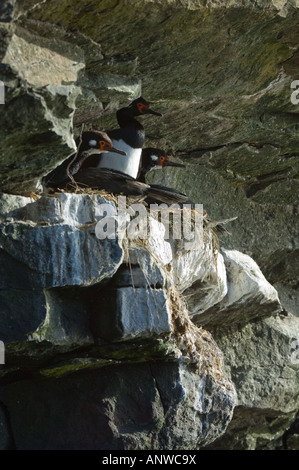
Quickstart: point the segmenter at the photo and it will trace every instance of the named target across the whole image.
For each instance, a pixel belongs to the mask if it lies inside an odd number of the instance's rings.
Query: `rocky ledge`
[[[291,421],[295,404],[285,399],[296,384],[296,375],[291,363],[292,320],[275,316],[282,311],[276,290],[267,282],[257,265],[251,258],[235,250],[221,250],[212,228],[204,226],[202,242],[192,249],[186,249],[184,240],[164,239],[164,224],[148,217],[149,237],[145,240],[120,237],[99,240],[96,227],[105,217],[98,215],[100,206],[107,203],[111,207],[110,216],[117,217],[117,205],[98,194],[81,194],[61,193],[51,197],[43,196],[36,199],[2,194],[0,201],[1,291],[1,323],[0,336],[5,343],[5,364],[1,370],[4,441],[5,445],[25,449],[193,449],[210,444],[224,433],[237,405],[248,410],[254,406],[269,408],[266,386],[261,397],[255,396],[256,403],[248,403],[248,388],[264,377],[272,394],[274,389],[277,403],[271,405]],[[268,335],[284,337],[285,346],[280,365],[287,375],[277,384],[275,372],[271,383],[268,368],[263,368],[257,377],[250,377],[240,370],[261,355],[246,350],[244,334],[251,338],[251,348],[254,344],[254,328],[265,328],[267,332],[256,347],[268,349]],[[274,350],[262,359],[272,369],[277,357]],[[230,342],[237,331],[243,340]],[[214,336],[221,338],[221,349],[215,341]],[[234,382],[242,389],[237,397]],[[207,331],[216,329],[213,336]]]

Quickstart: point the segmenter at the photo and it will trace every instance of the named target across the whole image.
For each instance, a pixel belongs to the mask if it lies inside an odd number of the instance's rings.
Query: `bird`
[[[143,149],[142,148],[141,161],[138,175],[137,180],[146,183],[145,178],[147,173],[152,170],[161,169],[168,166],[178,167],[185,168],[184,164],[177,163],[170,161],[164,149],[148,147]],[[150,184],[151,188],[162,191],[167,191],[169,195],[169,199],[168,200],[171,205],[171,203],[190,204],[194,208],[196,204],[189,200],[188,196],[181,192],[173,188],[169,188],[165,186],[156,184]],[[151,197],[146,197],[145,201],[148,205],[160,202]],[[182,200],[179,203],[178,197]]]
[[[104,168],[119,171],[134,178],[138,175],[140,164],[141,154],[145,139],[145,130],[141,123],[135,118],[142,115],[150,114],[158,116],[162,116],[162,114],[155,111],[150,108],[150,104],[140,96],[129,105],[118,110],[116,114],[119,128],[112,130],[108,130],[107,133],[112,142],[113,146],[125,152],[128,158],[124,159],[117,154],[110,153],[109,155],[94,156],[83,163],[83,168],[92,167]]]
[[[166,187],[162,188],[156,188],[137,180],[131,176],[116,170],[85,165],[89,159],[104,153],[116,153],[122,155],[122,158],[127,158],[124,151],[119,150],[112,146],[111,140],[107,134],[99,131],[94,130],[90,131],[82,132],[79,145],[76,153],[67,159],[60,165],[45,177],[43,181],[46,188],[59,189],[68,189],[70,183],[86,186],[92,189],[105,191],[114,194],[122,194],[128,196],[138,196],[141,201],[146,197],[150,197],[159,202],[163,202],[169,204],[176,202],[182,202],[186,200],[186,196],[182,194],[178,193],[173,194],[172,190]]]
[[[153,148],[149,147],[142,150],[141,163],[138,177],[138,181],[145,182],[145,177],[148,172],[152,170],[159,169],[169,166],[185,168],[185,164],[176,163],[169,160],[165,150],[157,148]],[[196,203],[188,198],[188,196],[181,192],[173,188],[168,188],[161,185],[151,184],[151,188],[159,191],[167,190],[170,196],[169,197],[170,204],[174,203],[178,204],[181,209],[188,207],[193,210],[196,209]],[[237,217],[219,220],[212,220],[206,210],[203,209],[203,218],[205,226],[209,226],[217,235],[224,235],[229,234],[224,225],[236,219]],[[152,204],[156,204],[160,202],[150,195],[144,199],[148,206]],[[179,195],[182,199],[182,201],[176,200]],[[174,201],[170,201],[172,197]]]
[[[160,169],[171,166],[174,167],[178,167],[185,168],[185,165],[183,164],[170,161],[164,150],[157,148],[147,147],[149,148],[143,148],[141,156],[141,162],[138,175],[137,177],[138,181],[145,182],[145,177],[148,172],[152,170]]]
[[[148,205],[164,203],[169,205],[173,204],[177,204],[182,208],[188,204],[191,209],[195,207],[195,203],[189,200],[188,196],[177,190],[160,185],[149,185],[117,170],[113,170],[91,166],[83,167],[88,160],[103,154],[116,153],[126,158],[125,152],[114,147],[111,140],[108,135],[104,132],[94,130],[82,132],[80,136],[77,151],[77,152],[68,158],[60,165],[43,178],[43,184],[45,188],[60,189],[68,189],[69,184],[86,186],[92,189],[100,190],[104,190],[109,193],[118,194],[122,194],[128,196],[136,196],[140,200],[144,200]],[[210,226],[217,234],[221,235],[228,232],[222,225],[236,218],[218,221],[214,221],[209,218],[207,213],[204,210],[205,224]],[[162,152],[165,157],[165,152],[158,149],[160,154]]]
[[[86,131],[81,134],[77,142],[78,144],[77,152],[66,159],[57,167],[44,177],[42,182],[45,187],[50,187],[54,188],[67,183],[71,181],[74,182],[74,175],[78,173],[85,161],[92,156],[99,156],[106,153],[112,153],[121,155],[123,159],[126,155],[126,153],[112,146],[112,142],[107,133],[100,131],[92,130],[90,131]]]

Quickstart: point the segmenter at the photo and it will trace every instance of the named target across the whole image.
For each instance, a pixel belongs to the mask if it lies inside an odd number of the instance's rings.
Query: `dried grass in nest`
[[[190,319],[184,298],[180,295],[176,288],[172,286],[169,291],[169,296],[171,304],[173,329],[172,335],[175,342],[184,355],[186,355],[196,367],[197,372],[201,374],[205,372],[212,374],[222,385],[230,387],[223,373],[223,358],[222,354],[212,337],[210,333],[200,327],[197,327]]]
[[[82,183],[79,184],[75,182],[76,183],[69,183],[65,189],[58,189],[52,194],[47,194],[50,196],[55,197],[57,193],[72,193],[79,194],[98,195],[103,196],[107,201],[112,201],[116,206],[118,202],[118,198],[119,194],[115,194],[108,192],[105,190],[94,189]],[[203,223],[203,228],[204,232],[211,232],[213,237],[213,245],[215,250],[219,249],[219,245],[217,236],[213,228],[209,227],[208,220],[208,214],[204,212],[202,215]],[[149,214],[151,214],[150,209],[147,203],[143,199],[145,198],[142,196],[126,196],[127,207],[135,203],[143,204]],[[169,223],[169,232],[173,231],[173,214],[181,214],[184,209],[178,208],[172,208],[168,211],[170,212]],[[191,209],[191,223],[195,229],[196,219],[196,209]],[[183,218],[181,218],[182,224],[183,222]]]
[[[32,193],[30,193],[29,197],[35,200],[39,200],[42,196],[42,195],[34,193],[33,191]]]
[[[68,193],[94,195],[99,195],[103,197],[107,200],[113,202],[116,206],[118,203],[118,197],[122,194],[115,194],[108,192],[104,190],[95,189],[81,183],[79,184],[81,185],[69,183],[65,189],[58,189],[52,194],[48,195],[54,197],[61,193],[66,194]],[[146,205],[142,197],[136,196],[137,197],[131,196],[126,196],[127,207],[137,202]]]
[[[54,197],[58,193],[67,193],[71,192],[76,194],[99,195],[112,202],[117,206],[118,202],[118,195],[102,190],[94,189],[86,185],[81,184],[81,185],[69,183],[66,189],[58,189],[55,193],[50,196]],[[209,232],[212,236],[212,246],[215,264],[217,260],[217,255],[220,249],[218,238],[213,228],[210,228],[208,222],[208,217],[207,213],[202,213],[203,225],[204,242],[209,242]],[[151,214],[149,205],[143,200],[143,197],[130,197],[126,196],[126,207],[138,202],[144,206],[149,214]],[[196,230],[196,209],[191,209],[191,220],[192,228]],[[142,247],[146,248],[148,242],[144,239],[135,239],[134,243]],[[169,233],[171,234],[173,230],[173,216],[169,218]],[[170,214],[181,213],[182,209],[171,208]],[[183,223],[183,218],[181,218],[181,222]]]
[[[56,189],[54,193],[48,195],[55,197],[59,194],[65,194],[72,193],[77,194],[98,195],[102,196],[106,199],[115,203],[117,203],[117,196],[104,190],[100,190],[94,189],[86,185],[80,184],[81,185],[69,183],[64,190],[60,188]]]
[[[170,308],[172,325],[172,332],[170,336],[170,342],[173,342],[184,357],[188,358],[195,367],[195,371],[199,374],[206,373],[213,376],[220,385],[230,389],[231,387],[223,372],[223,356],[215,342],[211,334],[202,328],[195,325],[189,317],[186,301],[182,294],[179,293],[176,287],[172,284],[172,280],[166,268],[164,270],[164,276],[166,280]],[[123,248],[125,251],[127,261],[131,269],[130,256],[130,248],[134,247],[138,247],[146,249],[152,257],[153,254],[148,245],[146,240],[139,239],[133,240],[124,239],[124,244]]]
[[[203,242],[208,242],[210,232],[212,235],[212,241],[213,251],[215,252],[219,251],[220,247],[217,235],[214,229],[209,225],[208,218],[208,214],[204,211],[202,214],[201,211],[199,217],[201,222],[202,219],[203,227]],[[175,214],[182,215],[184,209],[180,208],[170,208],[169,211],[170,216],[169,219],[169,234],[173,233]],[[192,208],[190,215],[191,228],[196,231],[196,224],[198,216],[197,215],[197,209]],[[181,233],[183,233],[183,224],[185,218],[181,217]],[[161,213],[158,219],[161,223]],[[180,240],[173,240],[176,242],[180,243]],[[149,213],[149,207],[148,210]]]

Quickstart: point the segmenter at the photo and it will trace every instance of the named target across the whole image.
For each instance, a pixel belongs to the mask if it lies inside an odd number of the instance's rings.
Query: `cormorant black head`
[[[78,148],[78,154],[83,154],[83,153],[91,155],[92,154],[97,154],[110,152],[117,153],[122,155],[126,155],[126,153],[117,149],[112,146],[112,142],[108,135],[104,132],[98,131],[86,131],[79,137]]]
[[[185,168],[185,165],[177,163],[170,161],[166,154],[164,150],[159,149],[155,148],[146,148],[142,150],[141,163],[141,170],[144,174],[153,169],[157,169],[162,168],[167,166],[171,166]]]
[[[152,114],[158,116],[162,116],[162,114],[155,111],[150,108],[150,104],[144,99],[140,96],[139,98],[133,101],[127,108],[127,109],[131,114],[133,116],[139,116],[145,114]]]

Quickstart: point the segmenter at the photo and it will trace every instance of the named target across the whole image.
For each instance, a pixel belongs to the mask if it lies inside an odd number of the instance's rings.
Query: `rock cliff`
[[[5,0],[0,7],[0,86],[4,103],[0,106],[0,364],[0,449],[298,449],[298,372],[299,368],[298,271],[298,101],[296,91],[298,77],[298,2],[273,0],[248,1],[156,0],[42,0]],[[100,240],[97,233],[101,203],[110,205],[112,217],[117,217],[117,199],[94,192],[41,194],[40,179],[73,153],[81,127],[103,129],[116,127],[115,110],[142,95],[164,114],[162,119],[146,116],[146,146],[161,147],[185,164],[185,170],[172,168],[150,173],[147,180],[166,184],[184,192],[207,210],[213,220],[238,217],[226,226],[231,235],[217,237],[212,226],[205,221],[201,240],[195,248],[186,248],[182,240],[164,239],[165,226],[148,216],[149,237],[144,241],[123,236]]]

